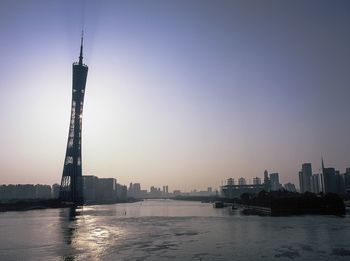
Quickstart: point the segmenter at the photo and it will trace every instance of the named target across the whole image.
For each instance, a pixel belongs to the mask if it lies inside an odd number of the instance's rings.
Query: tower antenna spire
[[[324,163],[323,156],[321,157],[322,165],[322,173],[324,173],[324,168],[325,170],[324,166]]]
[[[79,61],[79,65],[82,65],[83,63],[83,42],[84,32],[82,29],[81,40],[80,52]]]

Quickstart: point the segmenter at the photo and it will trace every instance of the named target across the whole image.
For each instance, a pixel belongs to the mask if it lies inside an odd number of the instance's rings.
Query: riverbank
[[[28,199],[26,200],[14,200],[6,202],[0,202],[0,212],[15,211],[24,211],[44,209],[61,208],[73,207],[73,204],[67,202],[63,202],[58,199],[45,199],[41,200],[33,199]],[[129,199],[122,200],[100,201],[88,201],[83,204],[86,205],[104,205],[122,203],[131,203],[135,202],[142,201],[137,199],[131,198],[127,198]]]
[[[57,208],[71,207],[70,206],[72,205],[59,201],[61,200],[55,199],[35,200],[31,200],[27,199],[29,200],[21,200],[4,202],[0,202],[0,212],[13,211],[24,211],[40,209]]]
[[[304,194],[284,192],[285,191],[271,192],[267,192],[263,191],[256,196],[251,197],[248,195],[243,195],[239,203],[244,207],[243,213],[245,214],[278,216],[301,215],[346,215],[346,210],[344,200],[336,194],[330,193],[323,195],[318,195],[311,193],[304,193]]]

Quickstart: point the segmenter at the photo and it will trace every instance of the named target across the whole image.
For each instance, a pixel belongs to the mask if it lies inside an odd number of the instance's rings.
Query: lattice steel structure
[[[76,205],[80,205],[83,204],[83,195],[82,172],[82,159],[81,154],[82,142],[81,144],[82,128],[83,104],[84,100],[85,88],[88,70],[88,66],[83,63],[83,35],[81,41],[80,54],[78,63],[73,63],[72,99],[70,123],[67,145],[60,190],[60,199],[66,202],[70,202]]]

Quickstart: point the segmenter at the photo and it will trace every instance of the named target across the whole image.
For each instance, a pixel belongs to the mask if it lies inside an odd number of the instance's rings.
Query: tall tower
[[[73,63],[72,99],[70,123],[67,145],[62,177],[60,191],[60,198],[62,201],[71,202],[76,205],[79,205],[83,203],[82,165],[81,148],[82,121],[84,97],[88,68],[83,62],[83,34],[81,40],[80,54],[78,63]]]

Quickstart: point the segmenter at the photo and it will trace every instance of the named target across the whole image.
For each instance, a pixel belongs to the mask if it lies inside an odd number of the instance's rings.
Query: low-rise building
[[[50,199],[51,197],[51,186],[49,185],[45,185],[37,184],[36,186],[35,184],[36,195],[35,199]]]

